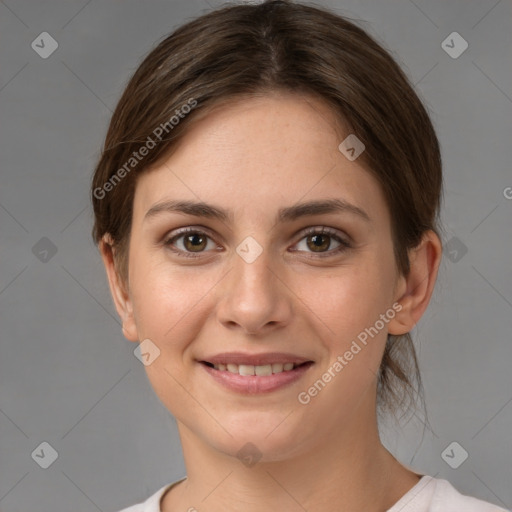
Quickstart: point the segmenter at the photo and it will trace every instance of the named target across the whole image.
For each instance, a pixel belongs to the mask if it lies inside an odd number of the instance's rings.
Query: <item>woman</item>
[[[377,419],[379,409],[393,413],[410,405],[421,384],[410,333],[431,299],[442,251],[438,222],[442,185],[440,149],[429,116],[399,66],[368,34],[347,20],[321,9],[278,0],[256,5],[238,5],[217,10],[184,25],[159,44],[138,67],[115,110],[93,180],[94,230],[126,339],[140,343],[140,356],[156,394],[177,420],[188,476],[159,490],[143,504],[132,506],[124,512],[307,510],[312,511],[499,511],[498,507],[458,493],[447,481],[422,475],[398,462],[380,443]]]

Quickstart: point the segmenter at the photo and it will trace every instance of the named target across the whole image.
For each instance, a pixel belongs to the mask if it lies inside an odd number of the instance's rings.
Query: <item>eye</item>
[[[292,252],[307,252],[314,254],[307,257],[329,257],[340,253],[351,247],[351,244],[340,236],[337,231],[326,227],[312,227],[303,232],[303,237],[297,245],[298,249],[292,249]],[[203,253],[209,250],[215,250],[219,248],[213,241],[209,234],[197,228],[186,227],[182,229],[164,241],[164,245],[179,256],[191,258],[199,257]],[[338,245],[331,249],[333,239]],[[300,247],[302,243],[303,248]]]
[[[188,257],[198,257],[200,253],[205,252],[205,249],[216,249],[217,245],[213,241],[208,234],[195,228],[184,228],[180,230],[173,236],[164,241],[164,245],[179,256]],[[212,242],[209,248],[208,246],[208,242]],[[182,247],[176,247],[175,243],[177,246],[181,245]],[[193,254],[197,252],[197,256]]]
[[[310,257],[328,257],[342,252],[351,247],[350,243],[342,238],[335,230],[324,227],[320,228],[315,227],[309,228],[304,232],[304,236],[296,246],[300,248],[301,242],[303,247],[305,247],[306,252],[311,251],[312,253],[316,253],[317,256],[307,256]],[[330,250],[333,238],[338,245]],[[297,248],[292,251],[297,251]],[[299,248],[298,250],[304,250]]]

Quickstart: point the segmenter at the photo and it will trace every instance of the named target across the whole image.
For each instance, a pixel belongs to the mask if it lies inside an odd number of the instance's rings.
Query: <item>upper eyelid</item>
[[[186,226],[187,227],[178,228],[166,234],[163,238],[164,242],[167,242],[171,240],[176,239],[185,235],[189,233],[198,233],[207,235],[212,240],[216,241],[216,235],[206,227]]]

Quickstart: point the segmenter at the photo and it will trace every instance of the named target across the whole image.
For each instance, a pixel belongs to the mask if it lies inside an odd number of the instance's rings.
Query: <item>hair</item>
[[[229,5],[201,16],[181,26],[159,43],[144,59],[128,83],[113,113],[100,157],[93,175],[91,193],[95,219],[92,236],[97,244],[108,234],[118,271],[124,283],[127,279],[127,265],[134,193],[138,176],[169,155],[198,119],[223,102],[276,92],[305,94],[320,100],[330,107],[340,121],[365,144],[365,150],[358,159],[380,184],[390,212],[395,262],[400,275],[408,276],[409,270],[408,250],[420,244],[423,233],[430,229],[440,236],[439,214],[442,191],[442,168],[439,144],[428,113],[405,74],[391,55],[364,30],[348,19],[323,8],[280,0],[272,0],[256,5]],[[388,335],[378,377],[378,405],[392,411],[415,404],[418,396],[423,397],[417,358],[410,333],[398,336]],[[133,157],[144,143],[148,148],[150,140],[152,145],[143,158]],[[192,111],[186,105],[196,106]]]

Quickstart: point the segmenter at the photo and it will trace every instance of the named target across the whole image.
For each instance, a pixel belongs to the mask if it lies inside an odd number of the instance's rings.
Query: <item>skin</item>
[[[177,420],[188,477],[164,496],[161,506],[164,512],[191,509],[214,511],[236,510],[333,511],[384,511],[419,481],[419,476],[401,465],[380,443],[376,415],[376,378],[387,335],[409,333],[427,308],[434,286],[441,254],[441,240],[431,231],[426,232],[420,245],[410,252],[411,271],[407,278],[398,274],[394,260],[389,211],[378,183],[357,159],[351,163],[337,148],[348,134],[322,101],[306,96],[274,94],[225,104],[197,122],[172,155],[138,178],[134,200],[127,282],[119,278],[108,234],[100,247],[114,301],[127,339],[135,342],[149,338],[162,351],[146,371],[157,396]],[[226,351],[293,353],[315,361],[303,379],[271,393],[246,396],[223,388],[206,373],[196,359]],[[403,308],[306,406],[298,402],[298,393],[306,391],[350,346],[360,332],[374,324],[396,302]],[[370,221],[348,212],[312,215],[284,223],[275,223],[276,211],[297,202],[340,197],[366,211]],[[223,221],[164,211],[145,220],[146,213],[153,205],[168,199],[203,201],[232,211],[232,219]],[[184,236],[173,241],[175,248],[200,256],[196,258],[179,257],[164,244],[182,227],[208,228],[208,243],[197,253]],[[312,237],[302,233],[306,227],[332,228],[352,246],[337,254],[338,241],[328,236],[320,253],[314,251]],[[254,262],[248,263],[235,252],[238,245],[250,235],[264,250]],[[254,466],[243,465],[236,453],[248,442],[255,444],[262,457]]]

